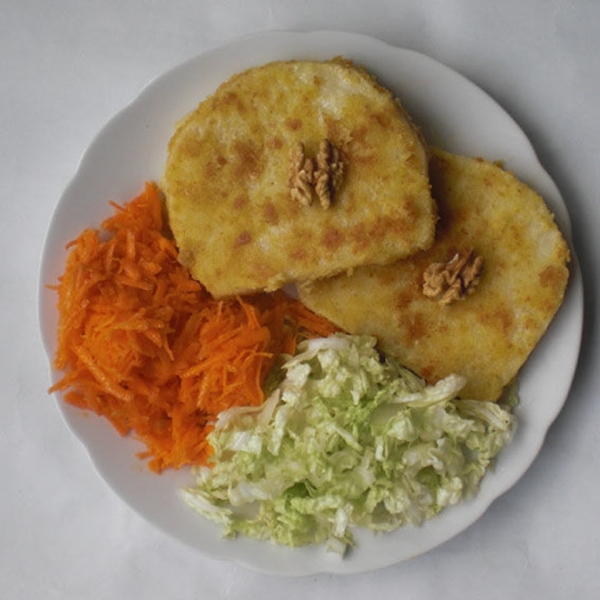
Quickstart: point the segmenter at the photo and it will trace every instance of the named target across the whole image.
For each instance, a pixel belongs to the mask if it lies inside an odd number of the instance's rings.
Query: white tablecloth
[[[484,2],[476,0],[280,0],[192,0],[171,2],[111,0],[101,2],[5,0],[0,4],[0,175],[2,283],[0,321],[2,325],[0,421],[5,429],[0,436],[0,595],[7,599],[86,599],[299,598],[522,599],[600,598],[600,440],[598,288],[597,275],[600,271],[600,34],[600,4],[591,0],[511,0]],[[76,170],[79,159],[97,131],[151,79],[188,58],[240,36],[274,29],[335,29],[364,33],[430,55],[475,81],[510,112],[530,138],[542,162],[562,191],[573,221],[574,243],[581,263],[586,293],[586,317],[581,359],[572,390],[535,463],[514,488],[497,500],[479,521],[451,541],[414,560],[370,573],[343,576],[323,575],[295,578],[272,577],[201,555],[153,528],[121,501],[95,473],[82,445],[67,428],[52,397],[47,396],[48,364],[39,336],[36,303],[41,246],[57,201]]]

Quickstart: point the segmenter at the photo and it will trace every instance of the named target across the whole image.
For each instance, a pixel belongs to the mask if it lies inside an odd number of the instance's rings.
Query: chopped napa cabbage
[[[498,404],[457,399],[466,380],[454,374],[429,387],[411,371],[379,356],[372,337],[338,334],[301,343],[298,354],[283,363],[284,378],[260,408],[233,408],[222,412],[208,439],[214,448],[212,466],[198,469],[196,485],[182,490],[185,501],[204,516],[218,523],[227,537],[239,534],[290,546],[325,543],[330,550],[342,553],[353,543],[352,528],[363,527],[378,531],[389,531],[407,524],[418,525],[444,508],[474,494],[493,459],[510,438],[514,422],[511,412]]]

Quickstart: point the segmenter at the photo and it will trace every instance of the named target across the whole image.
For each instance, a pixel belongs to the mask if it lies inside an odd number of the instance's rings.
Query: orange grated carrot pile
[[[154,472],[195,464],[204,464],[211,450],[205,438],[220,411],[233,406],[260,405],[265,397],[263,386],[276,357],[282,353],[293,354],[299,339],[332,334],[337,328],[282,292],[216,300],[177,262],[177,249],[164,229],[160,189],[153,183],[147,183],[142,194],[124,206],[114,205],[116,213],[101,224],[105,232],[87,229],[67,246],[69,252],[64,272],[55,288],[58,294],[58,345],[53,365],[63,376],[49,391],[62,391],[67,402],[107,418],[122,435],[132,432],[147,448],[141,455]]]

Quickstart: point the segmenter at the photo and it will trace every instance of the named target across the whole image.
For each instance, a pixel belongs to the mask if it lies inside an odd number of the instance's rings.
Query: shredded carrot
[[[65,271],[55,288],[58,293],[58,346],[53,365],[64,375],[49,391],[62,391],[65,401],[108,418],[120,434],[133,433],[147,448],[141,455],[153,471],[205,463],[211,452],[206,436],[220,411],[233,406],[260,405],[265,399],[264,384],[278,354],[293,354],[300,339],[332,334],[337,327],[282,292],[216,300],[200,285],[177,260],[177,249],[165,228],[160,190],[154,183],[147,183],[142,194],[123,206],[113,204],[116,213],[102,223],[103,232],[87,229],[67,246],[69,250]]]

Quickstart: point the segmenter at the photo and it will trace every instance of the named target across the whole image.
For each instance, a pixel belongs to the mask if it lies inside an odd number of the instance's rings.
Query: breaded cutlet
[[[434,150],[430,163],[432,190],[440,215],[435,241],[430,249],[387,266],[358,268],[351,276],[342,275],[303,286],[299,296],[306,305],[351,333],[376,335],[382,350],[432,383],[452,373],[464,375],[468,382],[462,393],[464,397],[483,400],[497,400],[506,385],[512,381],[544,333],[562,302],[569,275],[568,267],[569,253],[568,247],[544,201],[539,195],[509,172],[490,162]],[[452,279],[452,272],[460,272],[461,260],[470,274]]]
[[[432,245],[437,210],[431,196],[427,168],[427,152],[421,135],[397,99],[363,69],[341,59],[328,61],[298,61],[274,62],[234,75],[180,122],[171,140],[162,185],[165,194],[170,225],[180,252],[180,260],[215,297],[277,289],[289,282],[329,276],[365,264],[385,264]],[[329,208],[324,208],[317,181],[330,168],[325,187],[330,196]],[[302,197],[302,172],[307,159],[313,172],[308,187],[309,197]],[[319,168],[324,143],[332,158]]]

